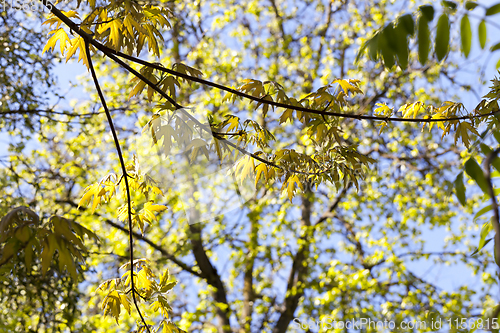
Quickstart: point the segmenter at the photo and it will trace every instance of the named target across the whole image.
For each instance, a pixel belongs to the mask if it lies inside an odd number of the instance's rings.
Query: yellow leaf
[[[236,129],[237,131],[239,124],[239,118],[235,116],[229,116],[227,120],[226,121],[229,125],[227,131],[230,132],[234,129]]]
[[[254,160],[251,156],[247,155],[245,158],[241,159],[239,163],[236,168],[235,172],[240,180],[241,184],[242,183],[244,179],[252,174],[253,174],[255,168],[254,164]],[[241,174],[240,172],[241,169]]]
[[[374,109],[374,113],[377,115],[386,116],[390,116],[392,113],[392,109],[390,108],[385,104],[380,103],[376,103],[376,106],[378,106],[378,108]]]
[[[110,31],[109,36],[109,40],[115,48],[116,50],[120,50],[121,48],[122,40],[122,36],[121,29],[123,25],[120,19],[115,19],[110,22],[106,24],[101,28],[100,33],[102,33],[108,30],[109,29]]]
[[[168,281],[169,277],[170,277],[169,272],[169,271],[167,268],[162,275],[160,279],[160,285],[161,287],[165,286]]]
[[[303,187],[298,175],[295,174],[291,176],[283,183],[282,191],[287,190],[287,194],[290,201],[291,203],[297,185],[300,189],[303,189]]]
[[[359,80],[349,80],[337,79],[332,82],[332,84],[337,83],[338,83],[346,95],[350,92],[354,94],[358,93],[363,94],[363,92],[358,86]]]
[[[66,42],[70,42],[71,45],[71,41],[70,39],[66,33],[63,28],[58,29],[58,30],[50,32],[50,33],[54,33],[53,34],[46,44],[42,51],[42,54],[51,49],[55,49],[55,44],[59,41],[61,53],[63,56],[66,46]]]
[[[255,184],[257,187],[257,184],[263,172],[265,178],[267,182],[269,178],[268,173],[268,168],[266,164],[264,163],[262,163],[258,165],[255,170],[256,174]]]
[[[79,55],[78,62],[83,61],[83,63],[89,70],[89,65],[86,53],[85,45],[85,41],[82,37],[73,38],[70,42],[72,46],[69,48],[68,53],[66,56],[66,62],[75,54],[78,49],[79,51]],[[90,47],[92,51],[92,46],[90,46]]]
[[[291,124],[293,121],[293,114],[294,110],[292,109],[286,109],[280,117],[279,120],[279,124],[281,124],[287,122],[289,119]]]
[[[153,212],[160,212],[166,210],[167,208],[166,206],[157,204],[154,204],[153,201],[150,201],[145,204],[144,209],[146,209]]]

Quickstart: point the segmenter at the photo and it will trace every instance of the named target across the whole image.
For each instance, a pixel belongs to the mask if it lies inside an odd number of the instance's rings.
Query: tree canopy
[[[498,274],[500,249],[500,222],[495,181],[500,175],[499,82],[494,73],[460,85],[461,61],[480,50],[489,58],[499,48],[498,40],[489,41],[487,32],[498,27],[494,19],[500,12],[500,5],[468,1],[425,4],[415,1],[356,0],[154,1],[126,0],[43,2],[37,5],[8,4],[0,14],[4,24],[0,36],[0,87],[3,136],[10,141],[0,157],[0,264],[1,296],[0,330],[7,332],[221,332],[380,331],[380,326],[340,327],[340,323],[371,320],[395,324],[384,329],[403,331],[433,331],[439,319],[453,331],[499,330]],[[54,72],[57,61],[82,62],[86,74],[78,79],[79,97],[71,100],[58,90]],[[464,271],[470,278],[449,288],[427,277],[422,266]],[[489,78],[491,90],[471,107],[464,104],[458,95],[475,90]],[[409,322],[426,323],[415,328]]]

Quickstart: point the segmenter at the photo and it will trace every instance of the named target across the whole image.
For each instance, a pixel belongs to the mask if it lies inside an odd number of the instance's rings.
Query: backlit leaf
[[[447,14],[442,14],[439,19],[437,24],[437,28],[435,44],[435,50],[438,61],[440,61],[445,57],[447,53],[449,48],[450,28],[449,23],[449,19]]]
[[[430,49],[430,32],[428,24],[429,21],[423,16],[420,16],[418,23],[418,55],[420,64],[423,65],[427,62]]]
[[[461,34],[461,43],[462,51],[466,58],[467,58],[470,52],[471,46],[472,31],[471,30],[470,21],[468,15],[464,15],[461,20],[461,26],[460,30]]]
[[[486,44],[487,36],[487,30],[485,20],[482,20],[479,25],[478,27],[478,31],[480,46],[483,50]]]
[[[498,3],[486,9],[485,15],[488,16],[494,15],[498,13],[500,13],[500,3]]]

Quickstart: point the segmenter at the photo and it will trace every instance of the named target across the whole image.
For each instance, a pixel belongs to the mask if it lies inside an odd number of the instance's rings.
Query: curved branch
[[[87,40],[85,43],[85,49],[88,65],[98,94],[105,112],[113,137],[116,148],[118,154],[123,175],[127,175],[127,172],[123,156],[118,138],[111,115],[107,106],[105,98],[99,84],[93,65],[88,42]],[[127,204],[128,222],[129,234],[130,264],[131,284],[132,296],[133,302],[142,322],[147,329],[148,332],[151,333],[151,331],[145,320],[137,302],[136,294],[138,294],[135,287],[134,276],[134,254],[133,245],[131,200],[130,187],[129,189],[128,177],[122,177],[124,178],[127,197]]]
[[[455,121],[488,117],[500,113],[500,109],[484,114],[463,116],[438,119],[416,118],[384,117],[345,113],[311,109],[309,108],[266,100],[214,82],[175,71],[154,63],[149,62],[108,48],[97,42],[96,43],[100,45],[99,49],[104,52],[104,49],[130,61],[162,71],[175,76],[179,77],[224,91],[234,94],[240,97],[260,103],[283,108],[314,114],[363,120],[383,121],[388,122],[392,121],[397,122],[426,123],[438,123],[448,121]]]
[[[484,114],[438,119],[416,118],[383,117],[326,111],[322,110],[318,110],[271,101],[267,100],[244,93],[232,88],[207,80],[199,78],[186,74],[182,73],[166,68],[161,65],[142,60],[140,59],[112,49],[107,47],[93,39],[91,35],[82,30],[79,26],[66,16],[47,0],[41,0],[43,4],[47,6],[51,12],[55,16],[65,23],[68,27],[74,31],[88,42],[108,56],[112,54],[123,58],[167,73],[179,77],[237,95],[237,96],[264,104],[314,114],[347,118],[391,122],[389,121],[400,122],[425,123],[434,123],[472,119],[486,117],[500,113],[500,109]],[[169,96],[167,100],[172,100]],[[179,105],[174,102],[173,105]]]

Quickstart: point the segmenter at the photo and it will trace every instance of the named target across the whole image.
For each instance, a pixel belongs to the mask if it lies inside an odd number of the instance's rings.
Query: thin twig
[[[127,172],[123,156],[118,138],[111,115],[109,111],[102,91],[99,84],[93,65],[88,41],[85,41],[85,50],[89,67],[95,86],[108,120],[118,154],[123,175],[127,175]],[[128,220],[129,236],[130,267],[132,296],[133,302],[140,317],[144,325],[147,329],[149,333],[151,333],[150,329],[143,316],[138,305],[136,297],[137,292],[135,288],[134,275],[134,253],[133,244],[132,223],[131,200],[130,190],[128,181],[128,177],[123,177],[124,180],[127,196]]]

